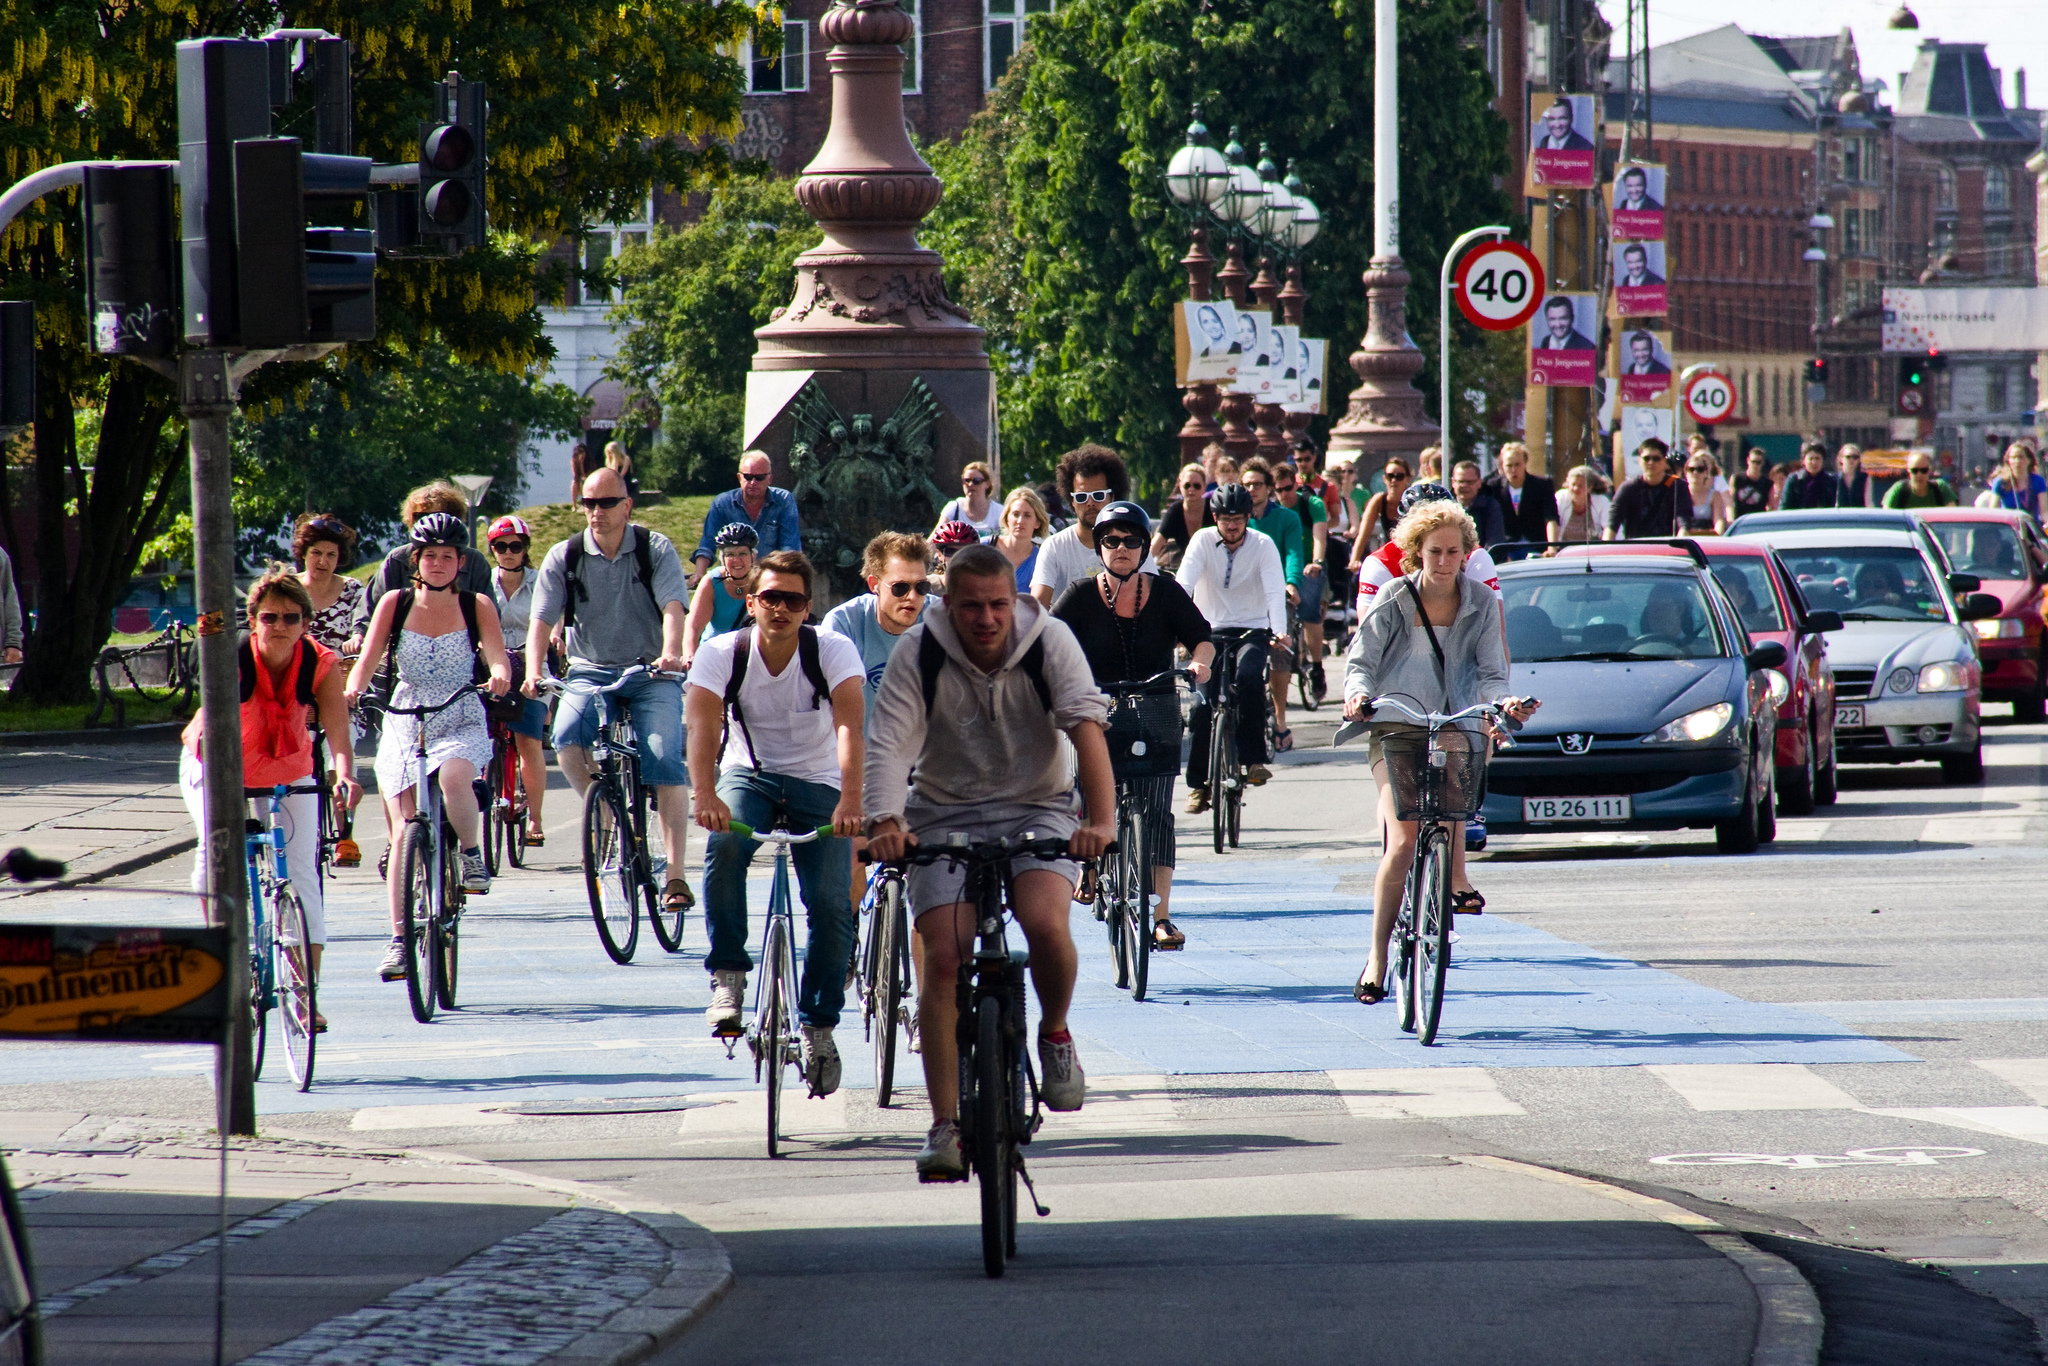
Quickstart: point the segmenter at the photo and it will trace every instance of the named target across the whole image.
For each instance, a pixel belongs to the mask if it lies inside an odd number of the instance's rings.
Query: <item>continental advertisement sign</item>
[[[225,930],[208,928],[0,924],[0,1039],[174,1042],[217,1042],[226,1019]]]

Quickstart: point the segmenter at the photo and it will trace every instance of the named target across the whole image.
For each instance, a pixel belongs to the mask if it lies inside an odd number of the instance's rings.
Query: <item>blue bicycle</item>
[[[260,1076],[266,1051],[268,1013],[274,1005],[278,1008],[289,1070],[299,1092],[307,1091],[312,1083],[319,1020],[309,923],[304,904],[293,886],[286,854],[288,835],[284,798],[288,795],[318,795],[318,786],[279,786],[245,789],[245,797],[267,801],[267,821],[253,816],[247,819],[245,845],[250,895],[250,951],[252,1076]],[[322,876],[316,865],[312,876]]]

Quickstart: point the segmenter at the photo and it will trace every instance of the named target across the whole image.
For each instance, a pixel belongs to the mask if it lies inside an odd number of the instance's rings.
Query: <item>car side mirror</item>
[[[1981,588],[1981,577],[1975,574],[1956,572],[1948,575],[1948,583],[1953,593],[1960,594],[1974,593]]]
[[[1994,618],[2000,615],[2003,609],[2000,599],[1993,595],[1979,592],[1969,592],[1959,605],[1960,620],[1971,621]]]
[[[1776,641],[1767,641],[1752,648],[1744,657],[1747,669],[1752,672],[1769,668],[1781,668],[1786,664],[1788,656],[1784,645]]]
[[[1845,629],[1845,623],[1839,611],[1823,609],[1809,610],[1805,619],[1805,629],[1811,633],[1825,633],[1839,631]]]

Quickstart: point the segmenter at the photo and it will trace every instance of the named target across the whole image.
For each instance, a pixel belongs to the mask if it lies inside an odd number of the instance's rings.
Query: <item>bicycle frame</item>
[[[757,1081],[767,1081],[767,1145],[770,1158],[779,1156],[783,1068],[803,1063],[797,1032],[797,983],[794,962],[794,921],[790,879],[790,847],[833,835],[830,824],[801,832],[782,830],[758,831],[743,822],[733,821],[728,826],[730,834],[775,847],[769,907],[763,925],[752,1023],[745,1036],[755,1060]],[[728,1057],[737,1040],[727,1038]]]

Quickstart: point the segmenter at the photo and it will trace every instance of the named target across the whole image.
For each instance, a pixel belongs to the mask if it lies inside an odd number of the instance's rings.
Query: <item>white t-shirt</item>
[[[1399,567],[1402,554],[1397,544],[1390,542],[1366,557],[1360,569],[1357,609],[1361,617],[1370,606],[1381,587],[1401,576]],[[1497,598],[1502,596],[1495,564],[1485,548],[1475,547],[1466,560],[1464,575],[1491,589]]]
[[[792,653],[780,676],[771,673],[760,652],[758,632],[741,629],[707,640],[698,648],[690,671],[689,686],[709,691],[722,700],[731,676],[736,647],[743,637],[753,644],[739,699],[747,728],[728,718],[730,731],[720,771],[758,767],[762,770],[840,789],[840,776],[830,697],[814,708],[815,690],[802,669],[800,651]],[[865,671],[858,646],[843,636],[823,629],[817,632],[820,666],[832,690],[849,679],[864,680]],[[750,734],[757,749],[750,753],[747,741]]]
[[[1002,506],[992,498],[983,517],[978,521],[970,515],[966,498],[959,498],[948,502],[942,509],[934,531],[949,521],[960,521],[975,529],[984,539],[995,535],[1001,530]]]

